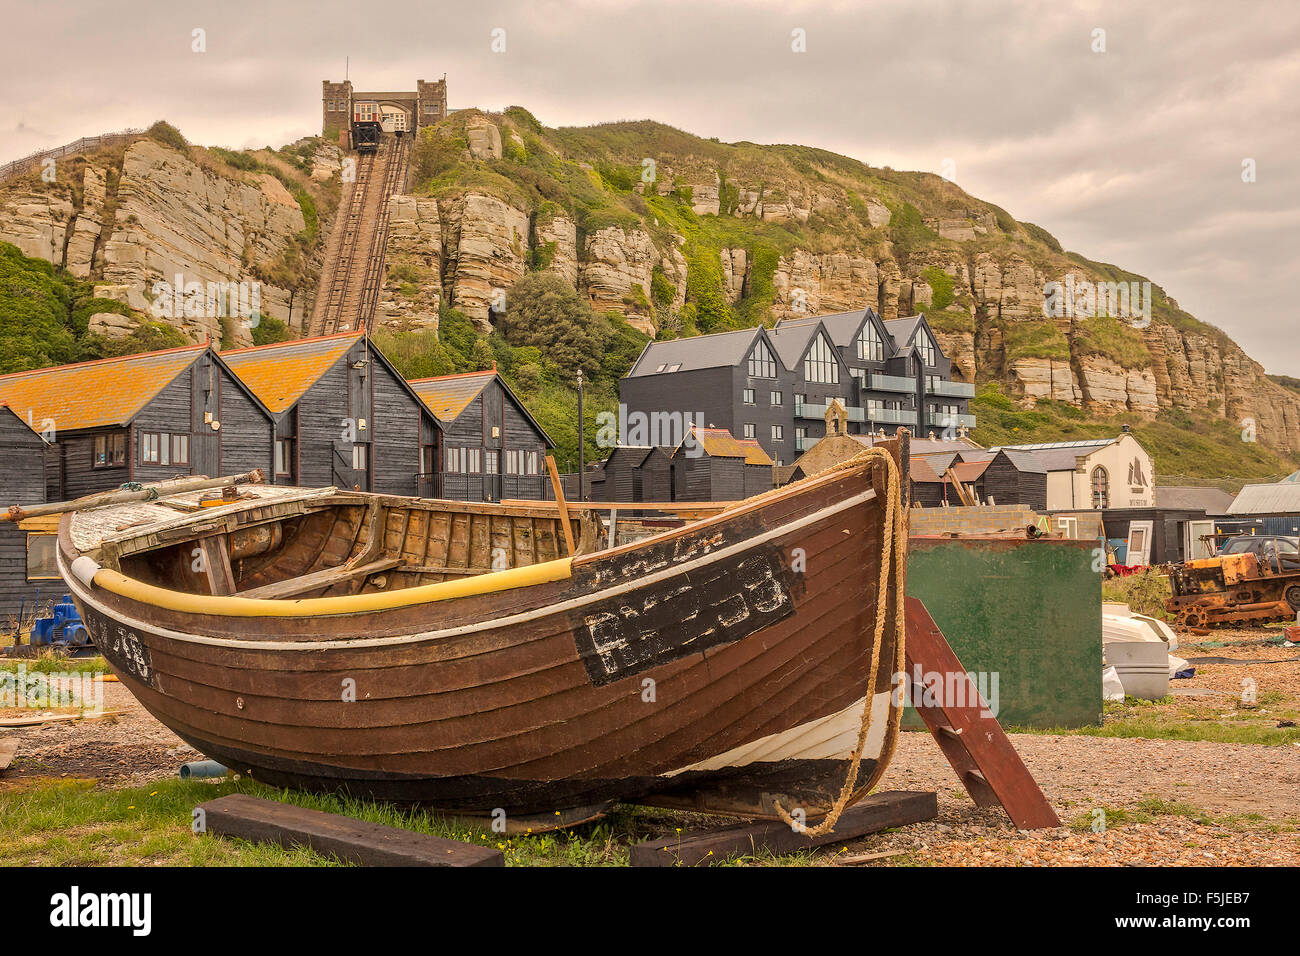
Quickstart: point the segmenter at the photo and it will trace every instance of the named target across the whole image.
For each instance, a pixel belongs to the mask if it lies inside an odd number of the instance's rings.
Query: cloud
[[[934,171],[951,157],[962,188],[1052,232],[1066,248],[1148,275],[1201,319],[1221,326],[1271,371],[1300,374],[1300,340],[1289,294],[1300,282],[1300,175],[1295,162],[1295,104],[1300,98],[1300,4],[1279,2],[1239,5],[1206,0],[1160,5],[1107,2],[879,0],[870,4],[719,0],[539,0],[533,3],[374,0],[362,5],[338,2],[95,0],[60,4],[21,0],[9,4],[1,45],[11,102],[23,103],[22,119],[3,140],[4,159],[87,134],[169,119],[194,141],[232,146],[277,144],[318,129],[320,79],[342,79],[346,61],[353,80],[369,88],[409,89],[415,79],[447,76],[452,107],[524,105],[548,125],[584,125],[617,119],[651,118],[725,141],[801,143],[842,152],[875,165]],[[1241,182],[1241,161],[1249,156],[1257,163],[1257,182]],[[506,53],[491,52],[491,30],[505,29]],[[191,52],[193,29],[205,29],[207,53]],[[807,53],[791,51],[794,29],[806,32]],[[1106,52],[1092,51],[1098,29],[1105,31]]]

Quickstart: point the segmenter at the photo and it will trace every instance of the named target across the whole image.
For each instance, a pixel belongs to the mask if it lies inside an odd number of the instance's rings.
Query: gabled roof
[[[817,335],[824,334],[832,347],[831,351],[835,359],[843,365],[843,361],[838,349],[833,348],[834,342],[820,321],[813,323],[801,323],[775,327],[767,333],[779,357],[787,370],[792,371],[796,370]]]
[[[360,332],[345,332],[329,336],[295,340],[222,352],[219,357],[272,413],[278,415],[291,407],[365,335]]]
[[[7,405],[21,418],[31,417],[36,423],[51,418],[59,431],[126,425],[158,394],[194,363],[209,348],[206,343],[166,350],[118,357],[0,376],[0,403]]]
[[[458,418],[473,401],[497,375],[494,369],[414,380],[410,384],[422,401],[438,419],[444,422],[450,422]]]
[[[601,464],[605,466],[617,456],[628,458],[628,467],[635,468],[641,467],[649,456],[657,450],[661,451],[670,457],[675,448],[668,446],[642,446],[618,445],[613,448]]]
[[[1100,449],[1119,442],[1120,438],[1108,438],[1064,442],[1031,444],[995,447],[994,451],[1008,449],[1012,451],[1032,452],[1047,472],[1073,470],[1077,467],[1077,458],[1088,456]]]
[[[498,381],[503,391],[542,438],[547,447],[554,448],[555,444],[496,370],[485,370],[412,380],[407,383],[413,392],[443,426],[457,419],[494,379]]]
[[[43,444],[48,444],[44,436],[29,424],[27,420],[9,408],[7,404],[0,403],[0,415],[10,415],[18,421],[28,433]]]
[[[761,447],[756,439],[742,439],[737,442],[746,450],[745,462],[749,465],[772,466],[774,461]]]
[[[884,341],[893,347],[888,331],[874,309],[868,307],[858,310],[819,316],[804,316],[782,319],[776,324],[778,329],[787,326],[822,323],[834,344],[841,348],[847,348],[853,345],[863,325],[869,320],[878,325],[878,330],[882,332]]]
[[[896,350],[900,352],[908,348],[918,326],[922,324],[924,320],[923,314],[909,317],[901,317],[897,319],[885,321],[884,326],[894,341]]]
[[[735,331],[709,334],[663,341],[651,341],[645,348],[626,377],[639,377],[675,371],[685,371],[738,365],[747,355],[756,337],[764,334],[762,326]]]
[[[752,453],[725,428],[704,428],[694,424],[683,441],[675,450],[674,454],[682,448],[692,435],[705,453],[712,457],[738,458],[748,460]]]
[[[1208,515],[1224,515],[1235,499],[1233,495],[1218,488],[1189,486],[1157,486],[1154,490],[1154,506],[1161,508],[1170,508],[1184,510],[1203,511]]]
[[[999,450],[998,454],[1004,455],[1017,470],[1022,473],[1047,474],[1047,469],[1038,455],[1033,452],[1004,448]]]
[[[963,484],[973,482],[983,475],[992,459],[988,460],[955,462],[949,466],[955,478]]]
[[[908,475],[910,480],[917,483],[941,483],[943,479],[940,471],[935,470],[927,457],[914,456],[910,458]]]
[[[1272,484],[1249,484],[1244,486],[1228,508],[1226,513],[1231,515],[1270,514],[1283,514],[1300,513],[1300,483],[1285,481]]]

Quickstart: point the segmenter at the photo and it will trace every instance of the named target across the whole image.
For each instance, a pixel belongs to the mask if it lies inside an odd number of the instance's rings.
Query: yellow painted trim
[[[126,598],[168,610],[186,613],[236,617],[293,617],[345,615],[394,609],[470,596],[494,593],[567,579],[571,576],[571,557],[557,560],[410,588],[345,596],[291,600],[261,599],[191,594],[150,585],[109,569],[100,569],[93,577],[94,585]]]

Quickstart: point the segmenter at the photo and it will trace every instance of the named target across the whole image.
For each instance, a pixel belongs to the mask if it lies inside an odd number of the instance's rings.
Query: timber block
[[[302,847],[364,866],[504,867],[504,856],[501,851],[412,831],[240,794],[233,794],[200,804],[205,832],[253,841],[275,843],[286,848]]]
[[[938,815],[937,796],[934,792],[886,791],[867,796],[844,811],[831,833],[814,837],[798,832],[784,822],[746,823],[715,830],[698,831],[632,845],[628,865],[643,867],[662,867],[680,864],[691,866],[706,862],[720,861],[730,856],[751,855],[763,850],[780,853],[843,842],[889,828],[932,819]]]

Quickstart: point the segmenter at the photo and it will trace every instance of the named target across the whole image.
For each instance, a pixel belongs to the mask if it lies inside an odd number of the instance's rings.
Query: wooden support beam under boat
[[[886,791],[867,796],[843,813],[831,832],[817,836],[797,831],[783,822],[745,823],[715,830],[690,832],[632,845],[628,865],[636,867],[664,867],[679,864],[692,866],[707,862],[721,862],[729,857],[753,855],[764,850],[777,854],[842,842],[893,827],[930,820],[938,815],[937,796],[934,792]]]
[[[254,841],[274,843],[286,848],[305,847],[325,856],[336,856],[344,861],[367,866],[504,867],[504,854],[499,850],[316,810],[304,808],[242,794],[231,794],[199,805],[206,833]]]
[[[556,499],[556,504],[560,516],[562,529],[568,555],[574,554],[575,549],[567,504],[553,455],[548,455],[544,457]]]
[[[281,599],[369,576],[401,566],[404,560],[395,558],[376,561],[353,567],[329,568],[239,592],[238,597],[266,599]]]

